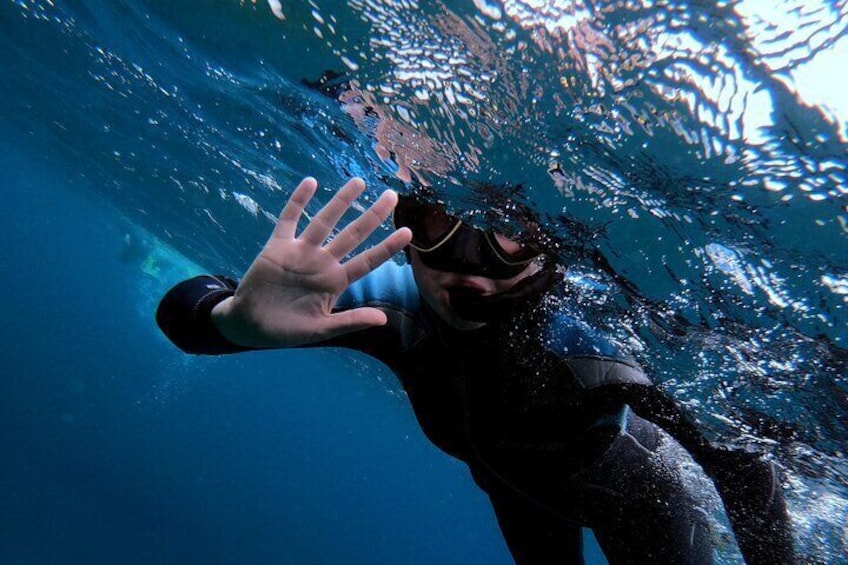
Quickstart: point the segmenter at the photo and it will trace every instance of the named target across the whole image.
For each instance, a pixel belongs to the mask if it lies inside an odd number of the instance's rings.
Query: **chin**
[[[481,322],[467,319],[459,316],[452,311],[448,305],[445,312],[440,312],[440,316],[444,322],[445,322],[454,329],[462,331],[470,331],[479,329],[486,325],[485,322]]]

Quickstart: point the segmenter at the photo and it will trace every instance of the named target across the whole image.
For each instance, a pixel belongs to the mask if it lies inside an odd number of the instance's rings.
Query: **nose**
[[[453,245],[450,246],[451,258],[454,261],[464,265],[475,265],[480,262],[481,253],[485,244],[485,234],[481,231],[466,224],[462,224],[456,234],[455,232]]]

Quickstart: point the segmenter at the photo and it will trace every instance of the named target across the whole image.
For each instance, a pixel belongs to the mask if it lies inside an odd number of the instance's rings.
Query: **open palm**
[[[374,246],[345,260],[360,245],[383,223],[397,203],[397,195],[391,191],[384,192],[373,205],[328,241],[337,224],[365,188],[364,182],[356,177],[346,183],[298,235],[297,226],[305,208],[317,190],[317,181],[307,177],[298,186],[283,209],[273,233],[242,279],[233,297],[217,305],[212,315],[216,325],[228,340],[241,345],[255,347],[290,347],[322,341],[338,335],[386,323],[385,314],[378,309],[366,307],[334,313],[332,309],[340,294],[351,284],[375,269],[408,244],[412,234],[406,227],[396,231]]]

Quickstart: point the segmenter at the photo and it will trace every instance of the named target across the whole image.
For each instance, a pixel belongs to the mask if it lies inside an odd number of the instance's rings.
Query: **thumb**
[[[388,319],[385,313],[377,308],[368,307],[364,307],[333,314],[330,319],[331,323],[327,333],[329,337],[333,337],[374,327],[382,326],[386,324]]]

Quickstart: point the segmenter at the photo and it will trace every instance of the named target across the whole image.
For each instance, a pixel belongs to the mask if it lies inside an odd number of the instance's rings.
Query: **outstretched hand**
[[[365,183],[357,178],[348,181],[298,235],[297,226],[305,208],[315,193],[318,185],[314,178],[306,178],[295,189],[281,213],[273,233],[240,282],[234,296],[218,304],[212,311],[213,321],[220,332],[231,342],[248,347],[290,347],[319,342],[342,334],[385,324],[387,320],[383,312],[375,308],[365,307],[334,313],[333,308],[340,294],[352,283],[374,270],[407,245],[411,239],[411,233],[406,227],[397,230],[374,246],[345,260],[360,245],[385,221],[397,203],[397,195],[391,191],[384,192],[367,210],[328,241],[337,224],[365,188]]]

